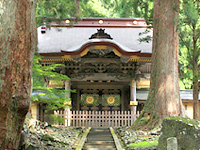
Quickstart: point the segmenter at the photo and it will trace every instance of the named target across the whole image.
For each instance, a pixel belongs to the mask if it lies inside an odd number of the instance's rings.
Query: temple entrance
[[[84,110],[95,111],[111,111],[120,110],[121,104],[121,90],[119,89],[95,89],[97,90],[91,89],[92,90],[97,91],[93,93],[84,92],[86,91],[82,89],[81,91],[80,102],[80,110],[86,111]]]
[[[138,99],[144,100],[144,96],[142,95],[136,99],[136,88],[149,88],[143,86],[150,77],[151,53],[151,44],[145,44],[138,41],[139,37],[138,35],[146,30],[147,27],[144,20],[139,20],[137,25],[133,24],[133,19],[108,19],[105,24],[99,24],[97,19],[92,18],[91,20],[87,18],[76,22],[73,28],[66,24],[66,26],[54,23],[51,26],[51,30],[47,29],[44,24],[39,33],[39,53],[44,58],[40,61],[44,66],[52,64],[65,64],[56,70],[56,72],[66,75],[71,79],[63,82],[65,84],[57,86],[66,90],[74,89],[76,92],[66,93],[71,100],[67,105],[72,109],[68,107],[63,111],[57,113],[64,118],[68,125],[103,126],[110,125],[115,126],[132,124],[133,119],[131,114],[135,114],[138,109],[136,110]],[[137,80],[140,79],[140,84],[136,85]],[[58,31],[58,27],[63,29]]]
[[[125,82],[108,81],[110,82],[96,81],[98,82],[92,81],[78,82],[74,81],[72,84],[72,89],[76,89],[78,91],[72,95],[73,105],[73,109],[65,111],[66,112],[54,111],[55,115],[62,116],[65,120],[65,126],[75,126],[98,127],[108,127],[127,126],[131,126],[139,115],[139,112],[135,112],[126,107],[129,103],[130,99],[130,93],[127,91],[130,91],[130,87],[129,82]]]
[[[108,81],[110,82],[81,82],[83,83],[77,82],[72,82],[77,91],[77,93],[72,94],[73,103],[74,107],[73,108],[74,110],[89,111],[117,111],[124,110],[124,105],[127,103],[125,102],[129,103],[129,96],[127,93],[125,97],[125,88],[128,88],[128,84],[124,82],[125,83],[119,83],[112,81],[114,82]]]

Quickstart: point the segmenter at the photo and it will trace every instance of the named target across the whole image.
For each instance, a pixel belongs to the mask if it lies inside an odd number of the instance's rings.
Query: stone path
[[[115,146],[115,144],[111,134],[109,128],[92,128],[89,133],[87,137],[87,139],[83,147],[83,150],[117,150]]]

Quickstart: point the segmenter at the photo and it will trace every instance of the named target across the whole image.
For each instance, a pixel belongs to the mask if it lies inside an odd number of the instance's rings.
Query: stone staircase
[[[83,147],[83,150],[117,150],[115,146],[115,144],[112,136],[110,132],[109,128],[92,128],[89,133],[87,137],[87,139]]]

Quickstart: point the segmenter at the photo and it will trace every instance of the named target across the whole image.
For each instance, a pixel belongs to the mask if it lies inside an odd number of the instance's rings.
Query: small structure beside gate
[[[139,115],[139,113],[138,111],[136,115],[133,111],[73,111],[67,110],[69,111],[54,111],[54,114],[57,116],[61,116],[65,121],[65,123],[61,125],[70,126],[76,126],[95,127],[110,127],[127,126],[131,126]]]

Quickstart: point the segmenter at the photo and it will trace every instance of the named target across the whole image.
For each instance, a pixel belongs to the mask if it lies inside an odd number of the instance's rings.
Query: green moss
[[[48,141],[54,141],[54,138],[47,134],[46,134],[42,136],[42,139]]]
[[[169,120],[173,120],[180,121],[187,124],[198,125],[199,125],[199,122],[196,120],[182,117],[178,116],[172,116],[165,119]]]
[[[154,140],[156,141],[148,141],[150,142],[146,141],[134,143],[128,145],[128,148],[142,148],[156,146],[158,145],[158,140]]]

